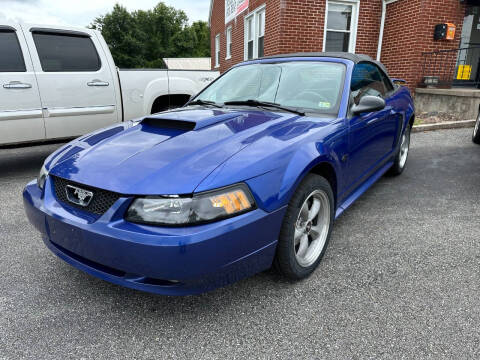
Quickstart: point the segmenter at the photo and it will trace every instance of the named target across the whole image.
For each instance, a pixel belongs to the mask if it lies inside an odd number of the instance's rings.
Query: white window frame
[[[258,59],[258,40],[260,36],[259,31],[259,16],[261,13],[265,13],[264,19],[266,18],[266,5],[264,4],[252,11],[244,17],[244,60],[248,60],[248,33],[247,28],[248,20],[253,18],[253,59]],[[265,46],[265,29],[264,31],[264,48]],[[264,20],[264,29],[266,25]]]
[[[356,42],[358,26],[359,15],[360,9],[360,0],[326,0],[325,19],[324,24],[323,47],[324,52],[326,48],[328,16],[328,12],[329,4],[352,5],[352,19],[351,26],[348,52],[355,53],[356,49]],[[332,30],[330,31],[343,32],[338,30]]]
[[[232,55],[231,53],[232,47],[232,27],[231,25],[227,27],[226,32],[226,56],[225,60],[231,59]]]
[[[215,68],[221,67],[220,66],[220,34],[217,34],[215,38]]]
[[[259,58],[258,50],[259,52],[259,41],[260,37],[263,37],[263,53],[265,49],[265,34],[266,26],[265,22],[266,18],[266,13],[265,9],[262,9],[258,11],[257,10],[256,17],[255,27],[256,31],[255,35],[256,47],[256,51],[255,55]],[[260,24],[260,19],[264,20]]]
[[[253,13],[246,16],[245,15],[244,22],[245,22],[244,27],[244,59],[248,61],[248,51],[249,33],[249,29],[248,24],[250,20],[251,18],[252,20],[252,32],[253,40],[252,38],[253,43],[253,47],[252,52],[253,52],[252,59],[256,58],[255,57],[255,14]]]

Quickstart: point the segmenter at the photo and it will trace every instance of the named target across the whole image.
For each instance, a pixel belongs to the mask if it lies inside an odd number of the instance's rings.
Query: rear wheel
[[[410,143],[411,130],[411,126],[407,125],[403,135],[402,135],[400,147],[398,152],[395,158],[394,163],[388,172],[389,175],[395,176],[399,175],[404,171],[408,158]]]
[[[479,114],[477,117],[472,137],[472,141],[477,144],[480,144],[480,111]]]
[[[277,270],[286,277],[293,279],[301,279],[310,275],[319,264],[326,250],[332,229],[334,216],[334,200],[332,188],[327,180],[321,176],[312,174],[307,176],[295,192],[288,206],[281,230],[274,264]]]

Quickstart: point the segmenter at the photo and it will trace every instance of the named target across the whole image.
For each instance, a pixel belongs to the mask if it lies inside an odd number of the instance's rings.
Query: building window
[[[232,55],[232,28],[231,26],[227,28],[226,33],[226,59],[230,59]]]
[[[220,34],[218,34],[215,38],[215,67],[219,67],[220,65]]]
[[[324,41],[324,51],[355,52],[356,31],[358,20],[358,1],[328,1],[327,5]]]
[[[261,10],[263,11],[258,12],[257,17],[258,32],[257,33],[257,51],[258,57],[263,57],[264,55],[264,44],[265,24],[265,10]]]
[[[254,11],[249,15],[245,19],[245,59],[248,60],[264,56],[264,47],[265,25],[265,6],[262,6]]]
[[[254,16],[252,15],[246,19],[246,27],[245,31],[246,37],[246,59],[249,60],[253,59],[254,51]]]

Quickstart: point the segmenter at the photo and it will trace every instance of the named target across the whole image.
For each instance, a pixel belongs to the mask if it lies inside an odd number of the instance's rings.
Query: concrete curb
[[[415,132],[434,131],[432,130],[450,129],[463,128],[474,127],[475,125],[476,120],[463,120],[461,121],[457,121],[447,122],[432,124],[426,124],[416,125],[412,128],[412,132],[417,133]]]

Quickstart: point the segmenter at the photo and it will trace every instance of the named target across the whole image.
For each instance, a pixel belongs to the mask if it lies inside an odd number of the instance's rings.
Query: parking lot
[[[327,254],[316,272],[305,281],[291,284],[270,271],[204,295],[179,298],[158,296],[118,287],[89,276],[71,267],[50,253],[24,215],[21,193],[24,185],[36,176],[44,158],[59,145],[52,145],[0,150],[0,358],[77,358],[110,359],[145,357],[154,359],[173,358],[196,359],[225,358],[339,359],[388,358],[478,358],[480,354],[480,170],[480,147],[471,143],[470,128],[413,134],[410,158],[405,173],[397,178],[383,178],[338,219]]]

